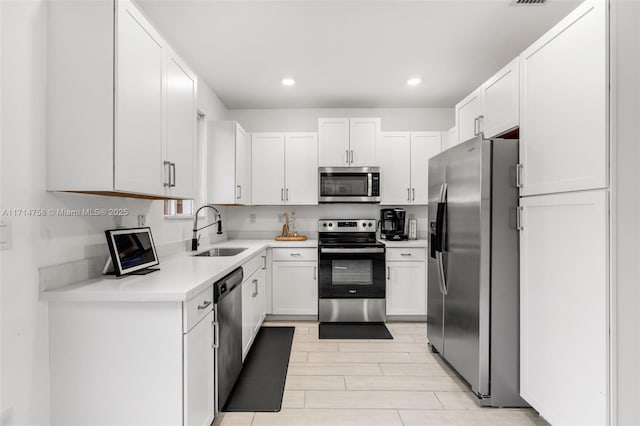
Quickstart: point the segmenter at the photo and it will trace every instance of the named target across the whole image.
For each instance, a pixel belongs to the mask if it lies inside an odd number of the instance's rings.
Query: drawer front
[[[426,249],[422,248],[387,248],[386,253],[386,261],[426,261]]]
[[[274,248],[272,260],[275,261],[317,261],[317,248]]]
[[[266,250],[265,250],[246,262],[242,265],[243,273],[243,282],[247,280],[258,270],[266,267]]]
[[[210,286],[189,300],[183,303],[183,331],[187,332],[211,311],[213,307],[213,286]]]

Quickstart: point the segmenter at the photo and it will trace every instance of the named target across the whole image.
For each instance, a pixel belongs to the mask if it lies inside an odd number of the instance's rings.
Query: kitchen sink
[[[230,256],[234,256],[248,249],[246,248],[216,248],[194,255],[200,257],[215,257]]]

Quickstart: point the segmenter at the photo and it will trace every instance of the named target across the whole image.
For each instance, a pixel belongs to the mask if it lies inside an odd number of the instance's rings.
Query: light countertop
[[[282,242],[271,240],[245,240],[240,239],[226,241],[201,248],[198,253],[217,247],[243,247],[248,249],[238,255],[225,257],[195,257],[189,252],[160,262],[159,271],[142,276],[135,275],[122,277],[106,276],[53,290],[41,292],[40,299],[47,301],[83,301],[87,302],[144,301],[183,301],[187,300],[267,248],[306,247],[317,247],[317,240],[310,240],[299,242]]]

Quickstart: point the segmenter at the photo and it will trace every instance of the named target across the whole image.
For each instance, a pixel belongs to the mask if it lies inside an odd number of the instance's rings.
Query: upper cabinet
[[[207,147],[208,163],[208,183],[209,189],[208,202],[213,204],[242,205],[251,205],[251,146],[250,135],[235,121],[209,122],[207,135],[208,141]]]
[[[582,4],[520,55],[520,129],[521,195],[531,195],[600,188],[608,186],[608,145],[607,120],[608,116],[607,39],[607,2],[589,0]]]
[[[457,128],[458,127],[454,125],[451,129],[442,133],[442,152],[458,144]]]
[[[484,107],[483,90],[480,87],[457,104],[455,108],[458,138],[458,143],[464,142],[480,134],[482,130],[482,120],[484,116]]]
[[[493,138],[519,126],[519,60],[516,58],[482,85],[481,89],[484,102],[484,117],[481,121],[482,131],[486,138]]]
[[[376,166],[378,162],[377,141],[380,130],[380,118],[319,118],[318,123],[319,140],[318,159],[319,166],[329,167],[334,166]]]
[[[253,133],[252,138],[252,205],[317,205],[318,182],[317,157],[318,150],[317,133]]]
[[[379,144],[382,188],[381,195],[381,205],[398,205],[427,204],[428,196],[428,159],[441,152],[442,132],[381,132]]]
[[[160,35],[130,1],[123,0],[115,2],[52,2],[48,14],[48,109],[49,121],[47,155],[47,190],[161,198],[193,198],[193,146],[195,142],[196,108],[196,77],[169,47]]]

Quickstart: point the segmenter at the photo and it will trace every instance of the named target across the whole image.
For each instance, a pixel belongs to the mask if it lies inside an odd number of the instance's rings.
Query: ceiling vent
[[[546,4],[549,0],[514,0],[509,4],[512,6],[518,6],[537,5],[542,5]]]

